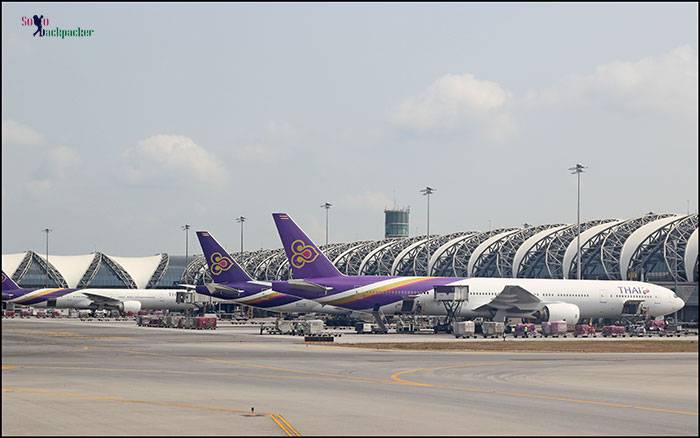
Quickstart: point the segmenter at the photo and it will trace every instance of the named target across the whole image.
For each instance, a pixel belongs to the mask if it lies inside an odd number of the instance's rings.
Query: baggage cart
[[[548,321],[542,323],[542,332],[544,337],[560,337],[567,337],[568,327],[566,321]]]
[[[594,326],[590,324],[578,324],[575,326],[574,337],[596,337],[596,332]]]
[[[503,337],[504,333],[505,326],[503,322],[486,321],[482,323],[482,333],[484,338],[494,338]]]
[[[521,337],[522,338],[533,338],[537,336],[536,327],[534,323],[519,323],[515,326],[514,335],[515,338]]]
[[[663,336],[665,334],[666,324],[666,320],[648,320],[646,328],[647,333],[657,335]]]
[[[624,326],[616,325],[608,325],[603,327],[602,334],[603,337],[626,337],[626,331]]]
[[[462,321],[453,323],[453,332],[456,338],[467,338],[476,337],[475,332],[475,323],[472,321]]]

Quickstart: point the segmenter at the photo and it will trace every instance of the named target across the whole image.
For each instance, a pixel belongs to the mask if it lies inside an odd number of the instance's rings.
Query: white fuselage
[[[329,305],[324,305],[313,300],[290,297],[295,301],[279,305],[271,305],[274,299],[277,299],[284,295],[274,291],[270,288],[244,297],[230,299],[226,299],[212,295],[217,301],[246,305],[268,311],[279,313],[315,313],[338,314],[351,314],[350,310],[345,309]]]
[[[648,310],[648,314],[654,317],[670,314],[679,310],[684,306],[684,302],[671,290],[654,284],[632,281],[596,280],[523,279],[501,278],[467,278],[450,283],[449,285],[469,285],[468,299],[460,309],[459,316],[467,317],[490,316],[490,311],[475,310],[489,303],[508,286],[519,286],[525,289],[540,300],[542,304],[567,303],[577,305],[580,311],[580,318],[619,318],[623,313],[623,305],[630,302],[641,302]],[[434,293],[432,289],[417,292],[416,302],[420,304],[420,314],[440,316],[447,314],[444,305],[434,299]],[[385,314],[401,312],[402,300],[380,307]]]
[[[140,302],[142,310],[185,310],[193,307],[192,304],[180,303],[176,301],[177,292],[183,292],[183,290],[167,289],[80,289],[66,294],[55,299],[46,300],[35,304],[31,304],[32,307],[43,308],[48,307],[62,309],[89,309],[95,307],[97,302],[83,293],[97,295],[124,303],[125,302]],[[26,300],[26,296],[9,301],[19,304]],[[38,289],[36,293],[41,294],[44,289]]]

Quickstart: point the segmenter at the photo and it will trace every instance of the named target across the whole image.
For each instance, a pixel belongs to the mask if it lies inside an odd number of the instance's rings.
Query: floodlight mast
[[[332,206],[332,204],[328,202],[326,202],[319,207],[324,208],[325,208],[326,212],[325,236],[325,245],[327,246],[329,241],[328,234],[329,236],[328,230],[328,226],[329,210]]]
[[[46,238],[45,242],[46,250],[46,277],[45,288],[49,288],[49,233],[53,231],[53,229],[51,229],[47,227],[47,228],[43,229],[42,232],[46,233]]]
[[[430,196],[437,191],[433,187],[426,186],[425,188],[420,190],[420,193],[427,197],[427,230],[426,234],[427,236],[426,245],[428,253],[426,263],[426,274],[430,276],[429,267],[431,254],[430,243],[429,245],[430,235]]]
[[[580,179],[581,175],[587,167],[581,164],[576,164],[576,165],[568,169],[571,173],[577,175],[577,279],[580,280],[581,278],[581,259],[580,236],[581,232],[580,219]]]
[[[244,248],[243,241],[244,237],[243,232],[243,225],[247,218],[243,216],[239,216],[239,217],[235,219],[237,223],[240,223],[240,252],[241,262],[242,264],[242,259]]]

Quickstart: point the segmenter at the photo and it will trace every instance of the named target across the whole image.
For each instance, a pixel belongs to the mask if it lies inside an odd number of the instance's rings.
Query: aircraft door
[[[609,295],[610,295],[608,291],[604,289],[599,289],[599,297],[598,312],[597,312],[600,317],[604,316],[607,312],[609,305]]]
[[[175,300],[177,304],[191,304],[195,302],[195,300],[194,293],[190,292],[185,292],[179,291],[177,292],[176,293],[176,300]]]

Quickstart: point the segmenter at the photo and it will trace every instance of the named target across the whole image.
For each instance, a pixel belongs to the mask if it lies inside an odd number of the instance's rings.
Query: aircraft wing
[[[93,293],[81,292],[84,295],[94,302],[94,303],[98,305],[111,306],[118,306],[123,302],[119,300],[114,298],[113,298]]]
[[[329,291],[334,288],[324,286],[302,279],[293,279],[288,281],[288,283],[298,289],[311,291],[316,292],[320,292],[325,295]]]
[[[532,312],[540,309],[542,305],[540,299],[521,286],[511,285],[506,285],[503,290],[488,303],[487,303],[474,310],[489,310],[519,312]]]

